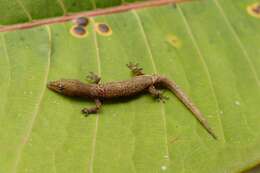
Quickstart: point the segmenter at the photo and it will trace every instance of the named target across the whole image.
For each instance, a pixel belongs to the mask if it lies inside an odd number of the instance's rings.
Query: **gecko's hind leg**
[[[155,88],[155,86],[151,85],[148,89],[149,93],[154,97],[160,101],[164,103],[166,99],[167,101],[169,98],[168,97],[163,95],[163,92]]]
[[[89,72],[89,75],[87,75],[87,80],[91,82],[91,83],[98,84],[100,82],[101,78],[102,77],[100,77],[96,74],[93,72]]]
[[[134,76],[144,75],[143,70],[141,67],[140,68],[138,63],[135,64],[131,62],[130,61],[127,65],[127,66],[132,72]]]
[[[94,114],[98,112],[101,108],[102,103],[101,102],[99,99],[95,99],[95,102],[96,106],[95,107],[87,108],[82,109],[82,114],[83,112],[86,116],[90,114]]]

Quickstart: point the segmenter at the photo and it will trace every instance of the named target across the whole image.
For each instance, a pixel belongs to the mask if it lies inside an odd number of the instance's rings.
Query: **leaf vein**
[[[67,10],[63,0],[57,0],[58,3],[63,11],[63,15],[66,15],[67,14]]]
[[[23,10],[27,17],[29,21],[32,21],[33,20],[31,15],[29,11],[27,10],[25,6],[22,2],[22,0],[17,0],[17,2]]]
[[[94,10],[97,9],[96,2],[95,0],[90,0],[92,4]]]
[[[2,38],[2,42],[5,55],[7,63],[8,69],[8,74],[7,72],[8,77],[7,86],[7,91],[4,93],[6,93],[4,105],[3,104],[4,108],[3,106],[4,110],[3,111],[5,114],[7,102],[7,98],[9,94],[9,91],[11,79],[11,72],[10,59],[7,49],[5,39],[4,34],[0,37]]]
[[[153,71],[156,73],[158,73],[155,63],[151,48],[148,40],[144,30],[142,22],[136,10],[132,10],[132,12],[134,15],[136,19],[142,35],[144,40],[147,51],[148,51],[149,57],[153,67]],[[167,132],[166,117],[165,112],[165,108],[163,104],[161,103],[160,102],[161,110],[161,114],[163,122],[163,126],[165,135],[165,153],[168,157],[169,155],[169,148]]]
[[[93,169],[95,156],[96,144],[98,130],[99,116],[100,115],[96,114],[97,115],[96,117],[95,126],[93,134],[92,147],[92,152],[90,158],[90,163],[89,172],[92,173],[94,172]],[[101,76],[101,65],[100,58],[99,47],[97,39],[97,35],[95,31],[93,32],[94,36],[94,43],[96,50],[96,56],[98,75]]]
[[[33,111],[31,120],[30,121],[28,125],[27,130],[23,138],[22,139],[21,144],[18,146],[16,158],[14,164],[13,171],[11,172],[15,173],[17,172],[17,168],[20,161],[22,152],[30,136],[36,119],[39,112],[40,106],[46,90],[46,85],[47,83],[50,66],[51,50],[51,31],[49,27],[50,26],[46,26],[47,32],[48,32],[49,40],[49,49],[47,63],[46,67],[45,71],[46,70],[43,82],[44,83],[43,86],[42,90],[39,96],[38,101],[36,104],[35,110]]]
[[[245,58],[248,63],[249,67],[251,70],[258,86],[260,86],[260,83],[259,78],[252,61],[251,60],[249,55],[242,42],[238,36],[238,35],[232,26],[223,9],[217,0],[214,0],[214,1],[222,16],[224,20],[227,25],[233,36],[237,42],[240,48],[243,53]]]
[[[204,70],[207,76],[210,88],[211,91],[215,101],[217,109],[220,110],[220,105],[219,107],[218,99],[216,95],[212,79],[208,68],[201,51],[196,41],[191,29],[185,16],[181,8],[177,5],[177,8],[182,18],[185,25],[186,30],[196,50],[200,60],[201,61],[204,68]],[[220,125],[223,138],[224,144],[226,141],[224,131],[220,114],[218,112],[217,116],[218,114],[219,125]]]

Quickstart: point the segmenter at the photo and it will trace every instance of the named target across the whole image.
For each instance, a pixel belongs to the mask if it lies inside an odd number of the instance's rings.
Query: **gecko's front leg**
[[[88,74],[87,77],[86,77],[89,82],[90,80],[90,83],[98,84],[100,82],[101,78],[102,77],[100,77],[96,74],[93,72],[89,72],[89,76]]]
[[[95,101],[95,106],[90,108],[86,108],[82,109],[82,113],[86,114],[84,115],[94,114],[98,112],[101,108],[102,103],[101,102],[97,97],[94,101]],[[91,82],[91,83],[98,84],[100,82],[101,78],[96,74],[92,72],[89,72],[89,75],[87,76],[87,80]]]
[[[86,116],[90,114],[94,114],[98,112],[101,108],[102,103],[101,102],[99,99],[95,99],[95,102],[96,106],[95,107],[87,108],[82,109],[82,114],[83,112]]]
[[[135,64],[131,62],[130,61],[127,65],[127,66],[132,72],[134,76],[137,76],[144,75],[143,70],[141,67],[139,67],[138,63]]]

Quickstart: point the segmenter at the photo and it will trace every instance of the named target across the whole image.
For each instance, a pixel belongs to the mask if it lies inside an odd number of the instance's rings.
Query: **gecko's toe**
[[[157,99],[159,102],[165,103],[167,99],[168,101],[169,97],[168,96],[164,96],[162,91],[158,96]]]
[[[143,70],[141,67],[140,68],[138,63],[133,64],[135,63],[129,62],[127,65],[127,66],[132,72],[135,76],[144,75]]]
[[[89,112],[87,108],[85,108],[81,110],[82,114],[84,114],[86,116],[90,115],[89,114]]]
[[[89,75],[86,76],[86,78],[89,82],[93,83],[97,83],[96,84],[100,82],[101,78],[102,77],[100,77],[96,74],[93,72],[89,72]]]

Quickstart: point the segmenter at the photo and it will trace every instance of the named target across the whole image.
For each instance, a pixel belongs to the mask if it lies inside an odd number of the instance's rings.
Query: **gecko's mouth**
[[[48,82],[47,86],[49,89],[60,93],[64,88],[64,87],[61,83],[60,81],[50,81],[52,82]]]
[[[50,81],[52,82],[48,82],[47,85],[47,87],[52,90],[55,90],[56,86],[54,83],[55,82]]]

